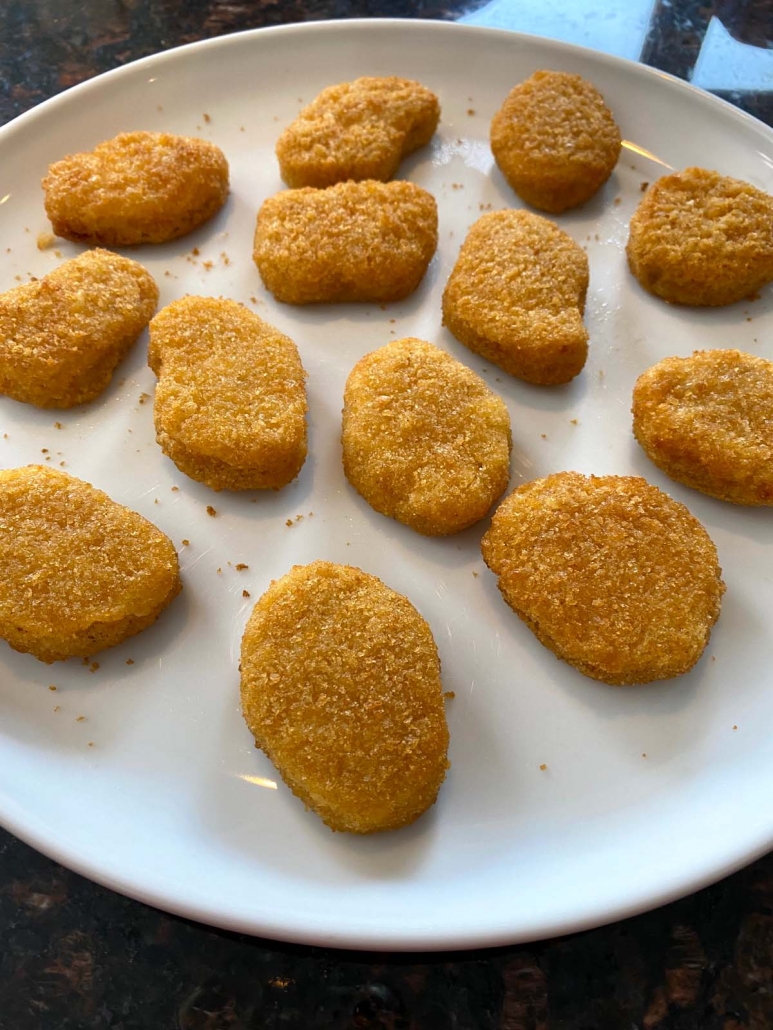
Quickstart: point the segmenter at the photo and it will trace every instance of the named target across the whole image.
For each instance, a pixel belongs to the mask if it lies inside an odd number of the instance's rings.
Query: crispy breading
[[[42,184],[45,194],[45,208],[55,234],[72,240],[109,246],[123,246],[147,243],[162,243],[185,235],[212,217],[223,205],[228,195],[229,177],[228,164],[221,150],[210,141],[164,133],[138,131],[121,134],[100,144],[92,151],[71,154],[50,166]]]
[[[308,188],[284,191],[266,200],[258,213],[253,256],[264,283],[277,300],[292,304],[363,301],[386,302],[403,299],[419,286],[437,246],[437,207],[433,196],[414,184],[400,181],[384,183],[370,181],[341,183],[324,190]]]
[[[437,126],[440,110],[438,98],[418,82],[394,77],[365,77],[326,87],[280,135],[276,148],[282,178],[291,187],[326,187],[342,181],[371,179],[387,181],[393,177],[403,157],[429,142]]]
[[[496,162],[509,184],[527,203],[547,212],[558,213],[583,203],[592,197],[610,176],[617,162],[621,148],[620,131],[600,92],[589,82],[578,75],[552,71],[537,71],[510,92],[491,122],[491,146]]]
[[[460,342],[513,375],[532,383],[545,385],[567,383],[581,371],[588,355],[588,334],[582,320],[589,277],[587,255],[559,226],[543,217],[521,210],[503,210],[484,215],[470,229],[443,294],[443,323]]]
[[[433,345],[413,337],[394,341],[361,359],[350,373],[345,387],[342,437],[344,470],[349,481],[376,511],[399,520],[419,532],[429,536],[453,534],[481,520],[508,485],[511,442],[510,421],[505,404],[478,375]]]
[[[614,685],[638,684],[677,676],[690,670],[702,655],[719,612],[724,589],[715,546],[704,529],[685,507],[639,477],[612,476],[594,477],[566,471],[522,485],[501,503],[481,544],[484,561],[499,578],[499,589],[508,604],[548,649],[589,677]]]
[[[0,394],[44,408],[64,409],[93,400],[106,388],[118,363],[143,331],[157,307],[158,289],[150,274],[137,262],[104,250],[91,250],[71,259],[41,279],[15,287],[0,296]]]
[[[438,653],[429,626],[406,598],[385,586],[379,579],[353,567],[319,561],[296,567],[270,586],[254,607],[243,636],[241,654],[241,695],[244,718],[258,745],[272,761],[291,790],[333,830],[366,833],[398,828],[414,821],[434,803],[448,767],[447,752],[449,737],[445,716]]]
[[[234,300],[187,296],[165,307],[150,323],[149,364],[159,378],[153,407],[157,439],[163,450],[184,474],[217,490],[280,489],[297,476],[305,460],[307,448],[305,373],[294,342]]]
[[[638,378],[633,391],[633,433],[650,459],[671,478],[719,499],[742,505],[773,505],[773,362],[735,350],[695,351],[690,358],[668,357],[648,369]]]
[[[743,181],[723,176],[713,171],[692,167],[657,180],[648,190],[631,219],[627,251],[629,267],[645,290],[671,303],[698,306],[722,306],[753,296],[767,283],[773,280],[773,197]]]
[[[171,541],[147,519],[110,499],[105,493],[62,471],[35,465],[0,471],[0,635],[17,651],[31,654],[47,663],[75,656],[87,657],[116,644],[150,626],[181,590],[177,555]]]

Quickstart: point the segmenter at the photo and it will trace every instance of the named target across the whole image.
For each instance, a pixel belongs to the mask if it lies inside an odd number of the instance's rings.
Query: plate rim
[[[48,858],[95,883],[137,901],[175,915],[229,931],[283,941],[342,950],[382,948],[397,952],[449,952],[516,944],[562,936],[604,926],[657,908],[700,890],[746,866],[773,848],[773,826],[753,848],[747,847],[696,875],[683,874],[657,894],[622,902],[600,914],[540,923],[540,928],[463,930],[450,937],[447,932],[410,932],[409,939],[394,930],[381,934],[318,926],[291,927],[268,915],[258,927],[253,917],[243,920],[194,901],[185,903],[156,889],[147,889],[123,876],[94,870],[87,859],[62,839],[53,839],[36,818],[25,817],[18,800],[0,793],[0,826]],[[91,77],[52,96],[0,126],[0,148],[11,145],[15,133],[62,107],[79,101],[108,82],[182,60],[194,53],[245,44],[268,35],[343,35],[386,28],[439,35],[445,33],[512,40],[515,45],[533,42],[548,46],[556,54],[577,55],[646,81],[664,80],[688,98],[723,114],[773,144],[773,128],[731,103],[676,76],[640,62],[573,43],[521,31],[421,18],[355,18],[300,22],[242,30],[159,51]]]

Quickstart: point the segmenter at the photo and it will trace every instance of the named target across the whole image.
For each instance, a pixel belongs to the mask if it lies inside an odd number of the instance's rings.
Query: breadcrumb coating
[[[545,70],[536,72],[510,92],[491,122],[491,146],[496,162],[512,189],[530,205],[551,213],[558,213],[586,202],[607,181],[617,162],[621,148],[620,131],[600,92],[589,82],[578,75]]]
[[[695,306],[721,306],[754,296],[764,285],[773,280],[773,197],[743,181],[723,176],[713,171],[692,167],[660,179],[649,188],[631,219],[627,255],[630,269],[645,290],[671,303]]]
[[[535,384],[548,385],[568,382],[582,370],[588,354],[588,334],[582,320],[589,277],[587,254],[559,226],[543,217],[521,210],[503,210],[484,215],[470,229],[443,294],[443,323],[461,343],[514,376]]]
[[[499,589],[508,604],[548,649],[589,677],[614,685],[630,685],[674,677],[690,670],[702,655],[719,612],[724,587],[715,547],[705,530],[686,508],[639,477],[609,476],[599,477],[563,472],[522,485],[502,501],[482,542],[483,560],[499,578]]]
[[[375,510],[404,523],[419,532],[429,536],[453,534],[481,520],[508,486],[511,443],[510,420],[505,404],[478,375],[437,347],[413,337],[395,341],[362,358],[350,373],[345,387],[343,421],[343,465],[348,480]]]
[[[149,364],[159,379],[153,408],[157,439],[164,452],[186,475],[217,490],[280,489],[298,475],[307,454],[305,373],[294,342],[234,300],[186,296],[163,309],[150,323]]]
[[[43,408],[65,409],[95,399],[107,386],[117,365],[144,329],[155,311],[159,292],[150,274],[137,262],[104,250],[90,250],[66,262],[45,277],[13,288],[0,296],[0,394]]]
[[[241,654],[241,695],[244,717],[256,743],[274,763],[290,789],[332,829],[362,834],[398,828],[414,821],[434,803],[446,773],[449,736],[445,716],[438,653],[429,626],[407,599],[384,585],[379,579],[355,568],[318,560],[308,566],[294,566],[288,574],[273,583],[256,604],[244,632]]]
[[[394,77],[364,77],[353,81],[330,86],[322,91],[281,134],[276,147],[282,178],[291,187],[325,187],[348,180],[376,180],[387,181],[393,177],[403,157],[429,142],[436,129],[440,113],[438,98],[418,82]]]
[[[388,302],[403,299],[419,286],[437,246],[437,207],[433,196],[411,182],[345,182],[320,191],[310,188],[285,191],[265,200],[258,214],[253,257],[265,285],[278,301],[298,305],[320,302]]]
[[[212,217],[223,205],[228,195],[229,179],[228,164],[221,150],[210,141],[164,133],[138,131],[123,133],[98,145],[93,151],[71,154],[50,166],[42,184],[45,194],[45,208],[55,235],[72,240],[108,246],[123,246],[146,243],[162,243],[185,235]]]
[[[111,500],[105,493],[61,471],[37,465],[0,471],[0,635],[17,651],[31,654],[47,663],[75,656],[86,657],[117,644],[151,625],[181,589],[177,555],[171,541],[155,526],[139,514]]]
[[[671,478],[716,498],[744,505],[773,505],[773,365],[770,361],[735,350],[694,351],[688,358],[669,357],[648,369],[638,378],[633,391],[633,432],[650,459]]]

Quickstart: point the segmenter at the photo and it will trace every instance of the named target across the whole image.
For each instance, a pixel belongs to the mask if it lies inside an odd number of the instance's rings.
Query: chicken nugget
[[[503,210],[482,216],[471,228],[443,293],[443,323],[460,342],[510,374],[531,383],[546,385],[567,383],[582,370],[588,354],[588,333],[582,320],[589,277],[587,254],[559,227],[547,219],[522,210]]]
[[[403,299],[419,286],[437,246],[437,207],[433,196],[411,182],[345,182],[323,190],[307,188],[282,192],[266,200],[258,213],[253,256],[264,283],[277,300],[296,305],[320,302],[388,302]]]
[[[510,421],[506,406],[478,375],[443,351],[417,338],[397,340],[362,358],[350,373],[345,387],[343,421],[343,464],[347,479],[376,511],[394,518],[427,536],[457,533],[483,518],[508,485],[511,442]]]
[[[291,187],[325,187],[348,180],[376,180],[387,181],[393,177],[402,158],[430,141],[437,126],[440,110],[438,98],[418,82],[394,77],[365,77],[325,88],[284,131],[277,142],[276,151],[283,180]]]
[[[695,306],[723,306],[752,296],[773,278],[773,197],[743,181],[723,176],[713,171],[692,167],[657,180],[648,190],[631,219],[627,253],[630,270],[645,290],[671,303]]]
[[[614,685],[630,685],[674,677],[690,670],[702,655],[719,612],[724,589],[715,546],[704,529],[685,507],[639,477],[582,475],[567,471],[521,485],[501,503],[481,544],[485,563],[499,578],[499,588],[506,602],[553,653],[589,677]]]
[[[149,627],[181,590],[177,555],[171,541],[158,528],[137,513],[117,503],[92,485],[58,470],[35,465],[0,471],[0,635],[12,648],[49,663],[75,656],[86,657],[113,646]]]
[[[45,208],[55,234],[71,240],[108,246],[124,246],[149,243],[162,243],[185,235],[212,217],[223,205],[228,195],[229,173],[227,162],[220,148],[205,140],[162,133],[140,131],[121,134],[100,144],[92,151],[72,154],[51,165],[42,183],[45,194]]]
[[[241,698],[245,721],[257,744],[272,761],[291,790],[333,830],[363,834],[398,828],[413,822],[434,803],[447,769],[448,728],[446,723],[438,653],[430,628],[410,602],[374,577],[356,568],[317,560],[308,566],[297,566],[270,587],[254,607],[243,636],[241,652]]]
[[[551,213],[558,213],[586,202],[607,181],[617,162],[621,148],[620,131],[600,92],[589,82],[578,75],[545,70],[536,72],[510,92],[491,122],[491,146],[497,165],[513,190],[530,205]]]
[[[756,506],[773,506],[773,362],[738,351],[721,350],[695,351],[690,358],[668,357],[648,369],[638,378],[633,391],[633,433],[648,457],[671,478],[711,496],[737,504]]]
[[[153,411],[157,440],[164,452],[184,474],[217,490],[280,489],[298,475],[307,454],[305,373],[294,341],[233,300],[186,296],[163,309],[150,323],[149,365],[158,377]]]
[[[108,386],[115,368],[149,322],[158,301],[158,288],[149,273],[137,262],[104,250],[93,250],[67,261],[43,278],[16,287],[0,295],[0,394],[40,407],[65,409],[93,400]]]

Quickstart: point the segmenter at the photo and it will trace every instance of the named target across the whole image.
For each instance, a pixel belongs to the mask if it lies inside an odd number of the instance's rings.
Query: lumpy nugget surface
[[[639,377],[633,391],[633,428],[636,438],[652,461],[673,479],[720,499],[746,505],[773,505],[773,362],[734,350],[697,351],[689,358],[670,357],[658,362]]]
[[[743,181],[722,176],[713,171],[692,167],[660,179],[651,186],[631,219],[627,255],[631,271],[647,291],[671,303],[699,306],[722,306],[750,297],[773,278],[773,197]]]
[[[485,562],[498,577],[501,595],[547,648],[588,676],[618,686],[674,677],[689,670],[701,656],[719,614],[723,585],[715,546],[702,526],[685,507],[639,477],[596,477],[564,472],[522,485],[501,503],[481,544]]]
[[[325,88],[281,134],[276,147],[282,178],[291,187],[324,187],[348,180],[372,179],[386,181],[394,176],[402,157],[427,143],[435,131],[440,111],[437,97],[418,82],[394,77],[365,77]]]
[[[128,132],[100,144],[92,151],[71,154],[50,166],[42,184],[45,192],[45,207],[55,234],[73,240],[109,246],[122,246],[146,243],[160,243],[180,237],[202,224],[221,208],[227,197],[229,180],[228,164],[221,150],[207,140],[154,132]]]
[[[16,650],[33,654],[46,663],[74,656],[89,656],[149,627],[181,589],[177,555],[171,542],[158,528],[137,513],[111,500],[105,493],[63,472],[38,465],[0,471],[0,635]]]
[[[361,301],[387,302],[402,299],[414,291],[421,281],[437,246],[437,208],[433,196],[411,182],[345,182],[323,190],[308,188],[281,192],[265,201],[258,214],[253,257],[265,285],[277,300],[292,304]]]
[[[526,201],[541,210],[558,213],[588,201],[608,179],[617,162],[621,147],[620,131],[600,92],[589,82],[578,75],[552,71],[538,71],[514,88],[493,118],[491,126],[491,145],[497,164],[512,188]]]
[[[318,561],[306,566],[297,566],[270,587],[256,604],[243,636],[241,655],[241,693],[244,716],[257,745],[270,757],[293,792],[334,830],[365,833],[396,828],[412,822],[434,803],[447,768],[448,731],[445,718],[438,654],[429,626],[407,599],[357,568]]]
[[[372,507],[430,536],[457,532],[480,520],[505,490],[509,479],[510,423],[505,404],[480,377],[446,353],[421,340],[410,338],[390,343],[360,360],[347,379],[343,420],[343,459],[346,476]]]
[[[153,407],[158,443],[185,474],[216,489],[278,489],[292,480],[303,465],[307,449],[305,374],[294,342],[237,302],[231,300],[188,296],[165,307],[150,323],[149,363],[159,379]]]
[[[115,368],[152,317],[158,298],[158,288],[150,275],[139,263],[104,250],[91,250],[66,262],[43,278],[18,286],[0,296],[0,394],[44,408],[66,408],[95,399],[107,386]]]
[[[587,358],[588,336],[582,318],[588,283],[588,263],[586,253],[553,222],[524,210],[504,210],[482,216],[470,229],[443,294],[443,322],[459,341],[511,374],[532,383],[548,385],[568,382],[581,371]]]

